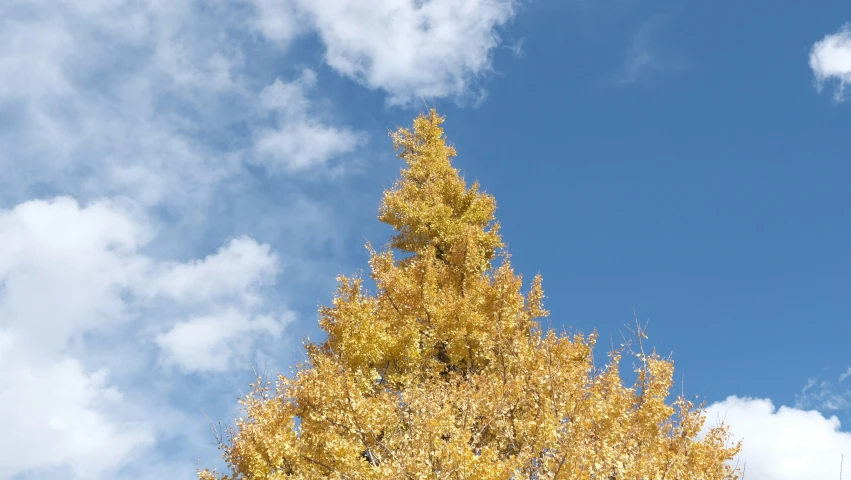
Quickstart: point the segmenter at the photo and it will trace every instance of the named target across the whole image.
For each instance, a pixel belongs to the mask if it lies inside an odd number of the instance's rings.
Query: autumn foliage
[[[280,376],[275,384],[259,381],[251,394],[241,400],[246,416],[238,420],[223,448],[230,475],[199,471],[200,479],[518,479],[717,480],[738,478],[730,463],[741,447],[730,443],[726,426],[703,429],[705,419],[700,407],[681,397],[666,404],[672,384],[673,362],[626,344],[610,353],[607,367],[595,367],[592,351],[597,334],[569,336],[543,330],[538,320],[547,316],[540,276],[534,278],[523,295],[521,277],[513,271],[495,220],[495,200],[474,184],[469,188],[450,162],[456,151],[443,139],[442,119],[434,110],[415,119],[413,129],[400,129],[391,135],[398,154],[407,164],[396,184],[385,193],[378,218],[396,229],[387,249],[378,252],[368,245],[375,292],[368,292],[361,277],[341,277],[333,305],[320,310],[320,326],[328,335],[324,344],[306,344],[308,361],[290,377]],[[637,379],[633,387],[624,386],[618,367],[624,354],[635,358]]]

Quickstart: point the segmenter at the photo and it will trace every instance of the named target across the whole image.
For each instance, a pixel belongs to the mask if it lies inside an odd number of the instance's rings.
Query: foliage
[[[741,445],[728,445],[729,434],[725,425],[701,431],[705,420],[701,408],[681,397],[667,405],[674,364],[654,354],[632,351],[628,343],[610,354],[610,363],[603,369],[594,368],[592,351],[597,335],[570,337],[541,329],[538,319],[547,316],[540,276],[535,277],[525,295],[521,292],[521,278],[512,269],[494,218],[495,200],[474,184],[469,188],[450,162],[456,151],[444,141],[441,118],[434,110],[415,119],[413,129],[400,129],[392,135],[394,146],[407,165],[397,183],[384,195],[379,218],[397,231],[386,250],[376,251],[368,245],[375,294],[366,291],[361,277],[342,277],[332,306],[320,309],[320,326],[328,335],[324,344],[306,344],[308,360],[291,378],[280,376],[275,386],[258,380],[252,393],[240,401],[247,413],[231,430],[228,444],[221,445],[232,475],[200,471],[200,479],[466,479],[737,479],[737,471],[728,465]],[[618,364],[625,353],[637,357],[637,381],[633,387],[623,386]]]

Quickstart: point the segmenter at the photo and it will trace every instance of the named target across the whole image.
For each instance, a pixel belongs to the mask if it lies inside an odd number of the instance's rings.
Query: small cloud
[[[316,122],[301,121],[284,124],[274,129],[261,129],[258,133],[255,148],[259,163],[263,164],[273,173],[284,171],[299,171],[326,164],[332,158],[351,152],[364,143],[365,136],[346,128],[333,127]]]
[[[333,158],[352,152],[367,142],[367,135],[345,127],[336,127],[325,123],[310,112],[311,103],[306,93],[316,85],[316,75],[312,70],[306,69],[299,78],[292,82],[285,83],[278,79],[262,91],[259,96],[260,107],[271,112],[275,118],[275,127],[260,128],[255,132],[254,162],[264,166],[272,173],[291,172],[301,171],[327,164]]]
[[[186,263],[164,265],[158,278],[150,282],[148,296],[159,295],[186,302],[204,303],[223,298],[230,298],[240,300],[246,304],[254,304],[259,300],[257,290],[260,286],[272,284],[279,271],[279,260],[277,255],[272,252],[269,245],[261,244],[249,237],[240,237],[230,241],[215,253],[201,260],[197,260]]]
[[[279,338],[284,328],[294,317],[289,313],[279,320],[268,316],[259,316],[252,318],[236,310],[231,310],[220,313],[194,318],[178,324],[165,333],[158,335],[156,341],[166,355],[166,361],[175,364],[185,372],[222,372],[231,368],[238,355],[248,356],[248,350],[257,336]]]
[[[658,21],[651,19],[643,23],[633,36],[625,55],[623,70],[619,82],[622,83],[634,83],[646,72],[654,66],[654,62],[658,61],[655,54],[654,35],[658,27]]]
[[[840,375],[839,380],[840,383],[844,381],[847,377],[851,376],[851,367],[849,367],[844,373]]]
[[[659,33],[668,16],[664,15],[657,15],[643,22],[633,35],[626,51],[620,73],[617,78],[617,82],[621,84],[632,84],[655,72],[661,72],[679,69],[685,66],[682,56],[672,49],[663,45],[658,39]]]
[[[515,42],[511,44],[506,46],[511,52],[513,57],[517,59],[523,58],[525,56],[525,52],[523,46],[525,42],[525,38],[521,38]]]
[[[627,59],[625,63],[624,73],[620,83],[633,83],[637,81],[642,74],[651,67],[654,61],[654,55],[647,47],[638,47],[634,46],[627,55]]]
[[[745,477],[749,480],[806,480],[839,477],[841,457],[851,451],[851,433],[841,431],[841,425],[836,416],[826,417],[816,411],[781,406],[776,408],[770,399],[743,398],[732,396],[725,400],[711,405],[706,409],[707,427],[717,420],[729,424],[734,441],[743,440],[743,449],[735,461],[745,469]]]
[[[809,64],[815,77],[817,89],[821,91],[826,83],[835,82],[834,98],[840,102],[847,100],[848,96],[846,89],[851,82],[851,23],[847,23],[835,33],[827,35],[821,40],[814,44],[810,53]]]
[[[272,84],[266,87],[260,92],[259,99],[261,107],[267,110],[280,112],[286,116],[301,116],[305,115],[311,105],[307,97],[307,92],[315,86],[317,82],[317,77],[315,72],[310,69],[303,69],[299,78],[292,82],[288,83],[284,83],[280,79],[276,79]]]

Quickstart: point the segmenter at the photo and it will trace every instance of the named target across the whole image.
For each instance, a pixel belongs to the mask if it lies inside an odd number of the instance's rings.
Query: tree
[[[199,470],[200,479],[476,479],[648,479],[715,480],[739,478],[729,463],[741,446],[731,445],[725,424],[701,432],[705,419],[701,408],[682,397],[667,405],[674,364],[654,353],[633,350],[628,342],[609,354],[610,364],[595,369],[592,352],[597,334],[568,336],[543,330],[538,320],[546,316],[540,275],[535,277],[524,296],[520,276],[514,273],[500,236],[493,197],[480,191],[478,182],[469,187],[450,162],[457,152],[443,140],[442,119],[434,110],[415,119],[412,130],[402,128],[391,135],[395,148],[407,165],[397,183],[384,194],[378,218],[396,229],[388,248],[380,252],[367,245],[375,293],[368,293],[361,277],[342,277],[332,306],[320,308],[320,326],[328,335],[324,344],[306,343],[307,360],[291,378],[279,376],[275,385],[258,378],[252,393],[240,401],[247,414],[231,429],[228,444],[219,442],[232,475]],[[618,370],[623,354],[637,357],[635,386],[624,386]],[[637,330],[639,346],[645,332]]]

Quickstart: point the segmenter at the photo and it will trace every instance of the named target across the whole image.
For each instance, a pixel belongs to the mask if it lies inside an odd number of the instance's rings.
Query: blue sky
[[[365,241],[383,245],[390,231],[376,220],[378,201],[401,167],[385,134],[433,104],[447,117],[446,133],[459,152],[456,166],[498,198],[498,216],[516,268],[527,276],[543,273],[552,327],[600,332],[600,355],[637,319],[649,322],[650,341],[662,354],[672,353],[684,390],[708,401],[710,421],[723,417],[746,446],[740,457],[750,480],[836,478],[842,454],[851,455],[851,365],[847,344],[851,306],[851,166],[851,6],[846,2],[716,2],[544,0],[172,0],[6,0],[0,7],[0,423],[13,433],[0,439],[0,479],[193,479],[196,466],[222,465],[203,414],[229,422],[238,414],[236,400],[253,379],[249,363],[280,373],[299,361],[302,338],[322,339],[316,325],[316,306],[330,301],[336,275],[366,268]]]

